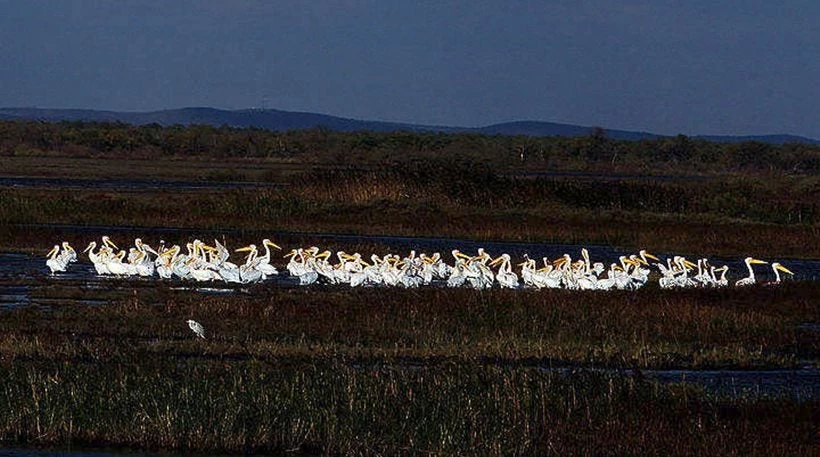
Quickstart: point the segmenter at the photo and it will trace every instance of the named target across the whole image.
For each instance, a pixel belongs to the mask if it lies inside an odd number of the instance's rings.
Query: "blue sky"
[[[256,107],[315,112],[364,119],[466,126],[478,126],[515,120],[541,120],[670,134],[746,134],[791,133],[820,139],[820,2],[814,0],[750,1],[409,1],[405,2],[337,0],[291,1],[80,1],[0,0],[0,106],[27,106],[141,111],[194,106],[234,109]]]

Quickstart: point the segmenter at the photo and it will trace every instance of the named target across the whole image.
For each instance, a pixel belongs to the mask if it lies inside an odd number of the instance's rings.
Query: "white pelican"
[[[98,275],[105,275],[111,273],[107,266],[107,258],[111,252],[109,246],[102,245],[98,251],[94,253],[97,243],[93,240],[83,252],[87,254],[95,269]]]
[[[137,274],[136,267],[129,263],[125,263],[122,261],[126,254],[126,251],[119,251],[115,256],[109,256],[106,262],[106,265],[110,273],[119,276],[129,276]]]
[[[597,275],[603,271],[603,265],[597,262],[594,272],[593,271],[587,248],[582,248],[581,252],[582,256],[581,267],[576,272],[576,279],[578,286],[581,290],[592,290],[599,289],[605,285],[598,285],[599,279]]]
[[[536,270],[532,280],[540,286],[537,287],[556,288],[561,288],[563,282],[564,272],[559,268],[562,263],[567,261],[565,257],[560,258],[551,263],[548,258],[544,257],[542,259],[545,266]]]
[[[499,265],[499,269],[495,275],[496,280],[502,288],[518,288],[519,284],[518,275],[512,271],[509,254],[503,253],[489,264],[492,265]]]
[[[54,245],[47,255],[46,265],[50,270],[53,275],[56,272],[60,272],[65,271],[68,261],[63,257],[59,256],[60,249],[60,245]]]
[[[253,244],[251,244],[242,248],[236,249],[236,252],[248,252],[245,264],[239,266],[240,279],[242,283],[254,283],[263,279],[263,272],[256,268],[258,264],[257,260],[258,252],[257,247]]]
[[[726,277],[727,272],[729,269],[729,267],[725,265],[724,266],[712,270],[713,282],[714,287],[724,287],[728,286],[729,281]],[[719,271],[722,273],[719,279],[713,274]]]
[[[271,254],[270,248],[272,247],[281,250],[281,248],[270,240],[266,238],[267,239],[263,239],[262,244],[265,250],[265,255],[261,256],[257,258],[258,263],[256,267],[258,269],[263,273],[263,276],[269,276],[278,275],[278,271],[274,266],[270,264]]]
[[[619,290],[624,290],[629,288],[632,279],[628,271],[629,265],[634,266],[631,260],[623,256],[619,256],[620,265],[615,264],[616,268],[611,267],[610,271],[613,273],[607,278],[613,280],[612,286]]]
[[[767,264],[767,262],[750,257],[744,258],[744,262],[746,265],[750,276],[736,281],[735,286],[747,286],[755,284],[756,280],[752,266],[752,264]]]
[[[214,265],[204,259],[194,257],[186,261],[191,277],[198,281],[203,282],[223,279],[215,269]]]
[[[697,265],[681,256],[675,256],[673,262],[678,268],[673,282],[675,287],[682,287],[682,288],[695,286],[697,283],[691,279],[688,275],[689,270],[694,269]]]
[[[308,255],[305,258],[305,273],[299,276],[300,284],[311,284],[318,281],[320,274],[326,276],[328,273],[325,264],[327,263],[326,258],[330,255],[330,251],[324,251],[320,253],[318,247],[313,246],[303,252]]]
[[[291,251],[283,257],[292,257],[286,268],[291,275],[299,278],[300,285],[306,285],[314,283],[318,280],[318,274],[313,267],[315,266],[315,260],[313,257],[318,251],[318,247],[312,247],[308,249],[297,248]]]
[[[495,275],[486,263],[492,258],[483,248],[478,248],[478,254],[467,261],[465,272],[467,281],[473,288],[478,289],[491,288],[493,284]]]
[[[517,264],[517,266],[521,267],[521,278],[525,286],[529,286],[531,287],[536,286],[533,280],[533,276],[535,271],[535,261],[526,254],[524,254],[524,262]]]
[[[216,247],[204,246],[202,247],[208,250],[211,255],[210,263],[212,269],[216,271],[220,278],[226,282],[231,283],[242,283],[238,265],[227,260],[230,255],[230,251],[216,239],[214,240]]]
[[[565,253],[565,254],[554,261],[552,265],[555,271],[560,274],[561,284],[564,288],[571,290],[575,290],[579,289],[577,278],[573,269],[574,268],[572,263],[571,256]]]
[[[72,248],[66,240],[61,243],[62,249],[61,253],[60,251],[60,256],[64,258],[67,263],[72,263],[77,261],[78,257],[76,252],[73,247]]]
[[[110,239],[107,235],[105,235],[101,237],[102,241],[101,246],[106,246],[110,249],[119,249]]]
[[[793,275],[794,273],[787,268],[782,265],[778,262],[773,262],[771,265],[776,278],[773,282],[769,282],[765,284],[779,284],[781,281],[780,273],[781,271],[787,274]]]
[[[644,265],[649,265],[648,259],[655,260],[653,261],[659,262],[660,260],[659,258],[649,253],[644,249],[643,249],[639,251],[639,256],[642,260]]]
[[[704,258],[700,258],[697,263],[697,267],[698,273],[691,278],[696,282],[696,285],[704,286],[708,286],[712,285],[712,277],[710,274],[710,267],[708,264],[708,260]]]
[[[372,275],[375,270],[371,265],[364,261],[359,253],[354,253],[354,254],[350,263],[355,263],[357,267],[349,267],[350,271],[349,276],[349,284],[351,287],[355,287],[377,282],[372,280]]]
[[[449,269],[450,273],[447,279],[447,287],[461,287],[466,281],[466,274],[467,262],[471,257],[462,253],[459,250],[455,249],[451,253],[455,260],[454,265]]]
[[[155,261],[155,269],[161,279],[171,279],[173,272],[173,268],[177,258],[180,248],[177,244],[165,250],[159,255]]]

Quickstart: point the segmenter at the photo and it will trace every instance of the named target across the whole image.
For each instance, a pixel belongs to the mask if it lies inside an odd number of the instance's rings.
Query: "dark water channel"
[[[472,255],[481,247],[494,257],[503,253],[509,253],[514,263],[519,263],[525,254],[539,262],[543,256],[555,260],[566,253],[578,260],[582,247],[587,249],[593,262],[599,261],[607,265],[618,260],[619,256],[637,254],[636,251],[608,245],[590,245],[481,241],[434,237],[415,237],[295,232],[266,232],[256,234],[252,231],[232,230],[207,230],[154,227],[86,226],[51,224],[21,224],[20,228],[51,229],[63,233],[88,234],[88,240],[99,240],[101,234],[108,234],[117,244],[130,245],[132,236],[141,236],[144,242],[154,245],[161,239],[165,239],[167,245],[178,244],[183,246],[197,237],[206,241],[217,237],[231,249],[230,240],[254,236],[259,238],[257,246],[263,237],[271,238],[282,246],[285,252],[296,247],[306,248],[315,244],[324,249],[324,244],[379,244],[392,247],[393,253],[405,256],[412,250],[429,254],[440,252],[445,262],[452,263],[450,251],[457,249]],[[666,253],[652,252],[664,261],[674,255],[682,255],[695,262],[701,256],[708,257],[711,264],[717,266],[728,265],[730,270],[729,278],[732,282],[748,275],[742,258],[712,257],[705,253]],[[820,260],[769,258],[762,257],[769,262],[778,261],[795,273],[790,279],[799,280],[820,281]],[[5,259],[0,256],[0,278],[23,271],[39,271],[47,273],[44,259]],[[756,265],[755,274],[761,282],[774,280],[774,276],[770,265]],[[84,259],[88,268],[80,268],[74,274],[95,273],[86,258],[81,255],[81,261],[72,265],[72,269],[78,268]],[[56,239],[43,246],[44,251],[61,240]],[[368,258],[372,252],[362,252],[363,258]],[[374,252],[381,256],[389,252]],[[274,266],[281,266],[274,260]],[[74,246],[81,249],[85,246]]]
[[[212,457],[220,457],[224,455],[220,454],[193,454],[171,453],[152,453],[122,450],[102,450],[80,449],[28,449],[14,448],[6,449],[0,448],[0,457],[181,457],[187,455],[196,455]],[[298,457],[302,454],[295,453],[290,455]]]
[[[618,260],[618,256],[636,254],[632,251],[608,245],[574,245],[477,241],[447,238],[355,235],[289,232],[257,234],[233,230],[207,230],[193,231],[189,229],[103,226],[37,225],[36,228],[52,228],[61,232],[88,234],[88,240],[99,239],[101,233],[109,234],[119,245],[130,245],[130,235],[142,234],[144,242],[155,245],[161,237],[169,244],[183,244],[198,237],[204,240],[219,238],[228,243],[233,239],[256,237],[271,237],[283,246],[284,252],[294,247],[307,247],[316,244],[323,250],[325,245],[344,244],[374,244],[388,246],[397,254],[404,256],[411,251],[431,253],[440,251],[445,262],[451,262],[450,250],[456,249],[472,254],[482,247],[493,256],[509,253],[517,264],[526,254],[540,262],[542,257],[554,259],[568,253],[575,259],[579,258],[582,247],[587,247],[592,261],[600,261],[607,265]],[[171,289],[198,291],[204,293],[232,293],[246,290],[247,286],[212,283],[203,284],[190,281],[161,280],[156,277],[119,279],[98,276],[87,256],[81,253],[79,262],[70,264],[67,271],[51,275],[45,264],[45,257],[19,253],[0,253],[0,310],[29,305],[48,306],[61,298],[33,298],[32,287],[43,287],[50,285],[81,288],[85,290],[101,289],[109,291],[117,289],[128,290],[140,287],[155,287],[160,284]],[[796,274],[785,280],[820,281],[820,260],[764,259],[770,261],[778,260]],[[295,287],[299,280],[286,274],[284,259],[274,257],[272,263],[280,270],[280,275],[268,278],[265,284],[277,287]],[[732,283],[747,274],[741,258],[713,258],[709,261],[714,265],[727,265],[731,268],[729,278]],[[774,276],[769,265],[759,265],[754,268],[758,280],[762,282],[774,280]],[[66,298],[63,303],[103,304],[104,300]],[[654,253],[664,260],[668,256],[661,253]],[[84,246],[74,246],[80,251]],[[369,251],[362,256],[370,257]],[[686,257],[695,260],[695,255]],[[384,255],[387,251],[376,254]]]
[[[0,187],[21,188],[50,188],[79,189],[118,190],[146,191],[151,190],[197,190],[239,188],[253,188],[282,186],[281,184],[246,182],[190,181],[176,181],[141,179],[90,179],[56,178],[4,177],[0,177]]]

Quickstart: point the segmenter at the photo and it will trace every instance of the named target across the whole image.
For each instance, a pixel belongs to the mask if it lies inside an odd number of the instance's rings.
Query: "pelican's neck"
[[[753,281],[755,278],[752,266],[750,260],[746,260],[745,262],[748,270],[749,276]]]

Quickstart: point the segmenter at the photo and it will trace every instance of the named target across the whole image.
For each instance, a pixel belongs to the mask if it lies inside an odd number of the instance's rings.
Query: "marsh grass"
[[[653,455],[810,455],[816,428],[816,404],[789,400],[711,399],[687,387],[663,387],[638,378],[609,376],[587,372],[559,375],[528,369],[515,369],[459,363],[408,370],[380,367],[358,368],[332,363],[295,365],[248,362],[225,363],[196,360],[171,364],[143,359],[130,364],[43,363],[0,367],[3,391],[0,395],[0,432],[6,441],[40,445],[69,443],[217,452],[279,452],[297,450],[307,453],[381,455],[531,455],[535,454],[566,455],[634,454]]]

